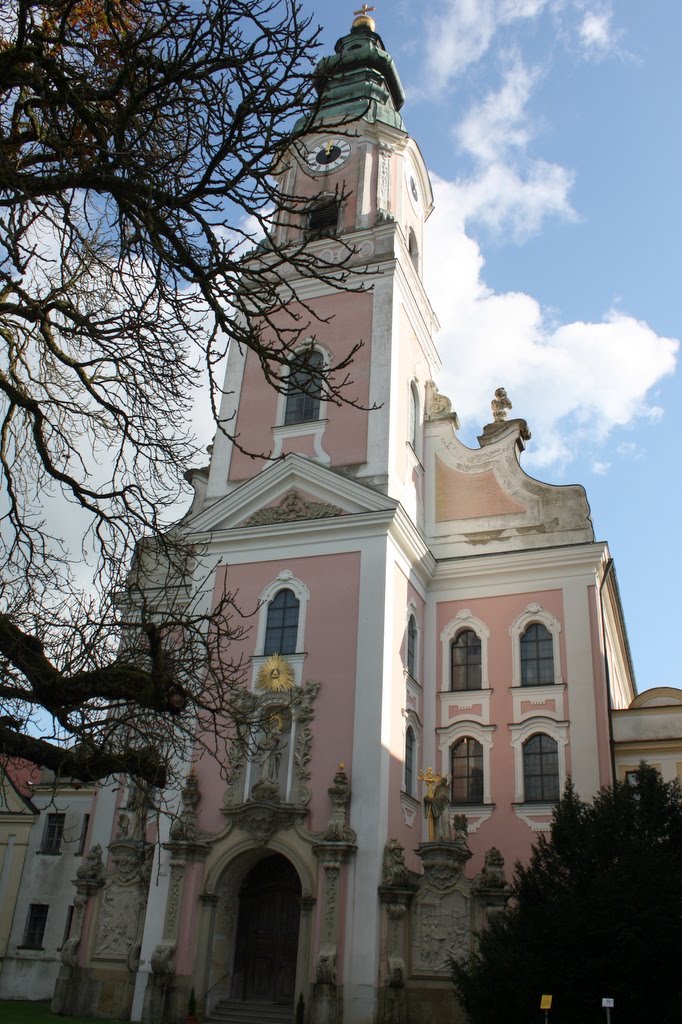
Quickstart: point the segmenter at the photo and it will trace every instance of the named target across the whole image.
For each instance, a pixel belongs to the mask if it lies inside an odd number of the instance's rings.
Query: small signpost
[[[540,1009],[544,1011],[545,1020],[545,1024],[547,1024],[549,1011],[552,1006],[552,998],[553,998],[551,994],[546,994],[541,996]]]
[[[614,998],[604,997],[602,999],[602,1007],[606,1009],[606,1014],[607,1024],[611,1024],[611,1010],[614,1006]]]

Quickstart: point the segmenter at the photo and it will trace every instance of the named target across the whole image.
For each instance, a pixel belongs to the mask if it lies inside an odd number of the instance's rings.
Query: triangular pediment
[[[214,503],[186,524],[193,531],[204,532],[277,525],[296,521],[315,520],[394,510],[398,503],[373,489],[297,455],[289,455]]]

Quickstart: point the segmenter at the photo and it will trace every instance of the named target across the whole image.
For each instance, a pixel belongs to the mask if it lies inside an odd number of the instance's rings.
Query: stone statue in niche
[[[280,801],[280,772],[283,754],[287,747],[287,740],[284,734],[284,722],[281,714],[273,713],[265,725],[265,732],[258,744],[258,758],[260,762],[260,777],[252,788],[251,793],[252,799],[263,801]]]
[[[262,764],[263,768],[262,775],[268,782],[278,784],[281,759],[284,745],[282,734],[282,724],[279,716],[275,716],[271,721],[269,731],[261,746],[264,755]]]

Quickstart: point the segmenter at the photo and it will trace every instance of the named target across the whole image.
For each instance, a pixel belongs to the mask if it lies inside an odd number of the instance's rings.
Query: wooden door
[[[279,1003],[289,1005],[294,1003],[301,888],[298,876],[292,865],[282,855],[273,855],[263,859],[249,872],[241,886],[235,960],[235,979],[240,979],[241,992],[235,992],[236,996],[246,1001]]]

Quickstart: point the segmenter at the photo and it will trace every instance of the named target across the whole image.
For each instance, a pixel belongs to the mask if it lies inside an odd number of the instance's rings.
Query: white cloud
[[[603,55],[616,48],[619,35],[615,30],[612,23],[613,13],[608,7],[595,10],[586,11],[579,26],[578,31],[580,41],[588,56]]]
[[[525,463],[537,467],[570,462],[583,443],[602,443],[615,427],[624,427],[657,412],[648,395],[662,377],[674,371],[678,341],[658,336],[647,324],[620,312],[608,312],[600,323],[549,324],[538,302],[527,293],[493,293],[482,279],[483,260],[478,245],[465,235],[460,185],[435,179],[436,210],[427,227],[429,236],[425,246],[427,287],[442,325],[439,346],[444,363],[440,389],[451,398],[468,434],[477,433],[490,418],[490,401],[495,387],[505,386],[514,404],[514,415],[527,419],[534,436]]]
[[[609,462],[595,461],[592,465],[592,472],[596,475],[606,475],[611,467],[611,463]]]
[[[546,215],[560,215],[567,219],[575,219],[575,214],[568,197],[574,178],[573,173],[560,166],[539,160],[529,162],[524,171],[499,163],[493,164],[483,170],[478,176],[458,185],[459,200],[465,221],[482,224],[495,234],[504,235],[507,241],[521,242],[537,232]]]
[[[569,37],[574,48],[576,36],[580,55],[587,60],[599,60],[613,56],[638,63],[639,59],[623,47],[624,31],[614,23],[615,8],[611,0],[574,0],[573,8],[578,17],[577,23],[569,15],[570,29],[567,24],[563,33],[568,41]]]
[[[430,81],[436,89],[446,86],[448,82],[480,59],[489,48],[499,28],[518,20],[535,18],[547,5],[549,0],[445,0],[440,7],[432,10],[427,29],[427,63]]]
[[[514,149],[524,148],[532,135],[525,109],[540,72],[527,68],[518,58],[505,75],[502,86],[499,90],[489,92],[482,102],[473,106],[457,127],[456,134],[459,145],[483,163],[493,162]]]
[[[496,233],[504,233],[507,240],[521,241],[538,231],[545,216],[559,215],[565,218],[575,218],[575,213],[568,198],[574,179],[572,172],[556,164],[529,157],[527,147],[534,134],[534,128],[526,108],[540,75],[539,70],[527,68],[518,57],[504,75],[501,87],[492,91],[479,103],[472,106],[455,130],[458,145],[473,157],[477,167],[472,176],[458,185],[458,195],[463,222],[476,222]]]
[[[616,453],[627,459],[636,460],[643,458],[644,451],[640,445],[632,441],[620,443],[616,448]]]
[[[584,17],[579,30],[580,36],[583,43],[588,47],[602,49],[606,48],[610,45],[611,39],[611,12],[605,12],[599,13],[591,12],[587,12]]]

